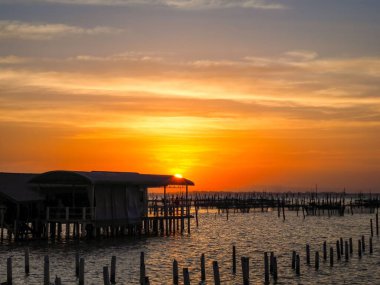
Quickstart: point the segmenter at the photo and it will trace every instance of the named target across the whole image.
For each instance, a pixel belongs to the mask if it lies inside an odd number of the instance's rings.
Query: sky
[[[229,190],[314,189],[316,184],[321,189],[341,189],[380,192],[380,6],[380,1],[375,0],[92,0],[0,0],[0,172],[41,172],[51,170],[97,170],[168,174],[179,173],[195,182],[194,190]]]

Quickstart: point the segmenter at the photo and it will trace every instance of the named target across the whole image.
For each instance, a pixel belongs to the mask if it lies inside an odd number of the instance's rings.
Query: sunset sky
[[[195,182],[197,190],[263,190],[281,186],[285,189],[313,189],[317,183],[320,188],[380,191],[380,0],[112,0],[0,0],[0,171],[19,172],[39,172],[58,169],[127,171],[164,174],[180,173]]]

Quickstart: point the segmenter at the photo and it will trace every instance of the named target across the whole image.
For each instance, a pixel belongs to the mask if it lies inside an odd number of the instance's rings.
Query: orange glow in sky
[[[84,170],[126,171],[184,176],[196,183],[192,190],[249,190],[268,191],[273,189],[308,190],[313,187],[370,191],[380,191],[380,55],[378,51],[380,18],[370,6],[361,5],[357,10],[354,2],[328,1],[336,8],[327,13],[322,0],[309,6],[301,1],[218,1],[140,1],[84,1],[41,0],[38,9],[29,9],[29,1],[21,0],[0,5],[0,171],[25,172],[40,172],[59,169]],[[333,13],[344,9],[345,13]]]

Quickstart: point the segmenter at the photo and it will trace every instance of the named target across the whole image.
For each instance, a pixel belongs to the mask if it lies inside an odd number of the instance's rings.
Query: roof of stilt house
[[[87,172],[81,171],[65,171],[60,170],[56,171],[52,171],[39,174],[34,177],[30,180],[31,183],[40,184],[63,184],[68,185],[73,184],[77,185],[100,184],[124,184],[149,187],[160,187],[172,185],[187,185],[194,186],[193,182],[184,178],[178,178],[172,175],[165,175],[143,174],[132,172],[118,172],[96,171]]]
[[[0,173],[0,195],[16,203],[21,203],[25,202],[38,201],[44,198],[37,192],[32,190],[32,185],[29,184],[29,182],[32,178],[36,176],[36,174],[22,173]]]

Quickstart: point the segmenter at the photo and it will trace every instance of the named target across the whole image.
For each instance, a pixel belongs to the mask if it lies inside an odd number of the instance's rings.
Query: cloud
[[[9,65],[14,64],[18,64],[25,63],[29,61],[29,59],[24,57],[20,57],[11,55],[9,56],[0,57],[0,64],[5,64]]]
[[[72,35],[88,35],[111,34],[120,33],[122,30],[114,28],[102,26],[98,26],[93,28],[86,28],[75,26],[68,25],[64,24],[48,23],[44,23],[26,22],[6,20],[0,20],[0,39],[12,38],[17,39],[44,40],[65,36]]]
[[[31,0],[27,1],[23,0],[14,0],[11,2],[19,2],[23,3],[28,2],[34,2],[57,3],[61,4],[84,5],[113,6],[143,5],[158,5],[181,9],[205,9],[228,8],[241,8],[264,9],[283,9],[286,7],[278,1],[260,0]],[[10,2],[12,1],[6,0],[2,2]]]

